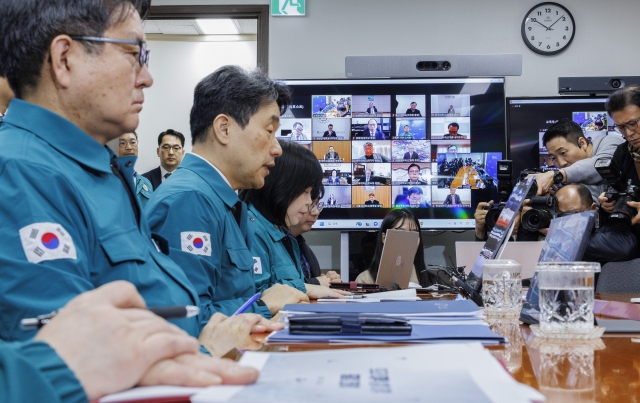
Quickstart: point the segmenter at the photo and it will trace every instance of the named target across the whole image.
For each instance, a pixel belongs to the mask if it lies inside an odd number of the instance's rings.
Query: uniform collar
[[[260,222],[274,242],[278,242],[282,240],[285,236],[284,232],[278,228],[278,226],[272,223],[265,218],[258,210],[253,204],[249,204],[247,209],[255,215],[256,219]]]
[[[32,133],[47,143],[53,148],[82,165],[101,172],[111,173],[110,161],[111,155],[107,147],[100,144],[70,121],[40,106],[15,98],[10,103],[11,113],[6,115],[3,124],[15,126]]]
[[[179,166],[178,169],[187,169],[192,171],[203,179],[223,201],[229,208],[233,207],[239,200],[238,195],[211,164],[204,159],[191,153],[187,153],[184,157]]]

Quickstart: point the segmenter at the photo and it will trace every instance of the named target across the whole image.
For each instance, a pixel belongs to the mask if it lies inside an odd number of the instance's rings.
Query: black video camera
[[[488,211],[485,218],[485,230],[488,234],[493,229],[513,189],[512,174],[512,160],[502,160],[497,161],[498,193],[499,199],[493,205],[484,207],[484,209]]]
[[[507,201],[513,190],[513,185],[511,177],[512,173],[512,161],[508,160],[502,160],[497,162],[498,172],[498,181],[499,201],[491,206],[487,206],[483,209],[489,210],[485,218],[485,230],[488,234],[493,229]],[[537,169],[526,169],[520,172],[519,180],[525,179],[527,175],[534,174],[542,172]],[[537,193],[537,183],[534,181],[527,195],[529,197]]]
[[[552,195],[548,196],[540,196],[532,197],[528,205],[532,208],[522,215],[522,220],[521,225],[528,231],[536,232],[544,228],[548,228],[551,220],[555,218],[558,214],[558,202],[555,196]]]
[[[609,183],[605,195],[608,201],[616,201],[613,211],[609,217],[609,225],[614,229],[618,231],[626,231],[630,229],[632,219],[637,213],[637,209],[627,205],[627,201],[640,201],[640,188],[632,184],[630,179],[626,185],[619,179],[621,175],[621,170],[613,160],[609,157],[604,157],[596,159],[595,168],[601,176],[604,179]]]

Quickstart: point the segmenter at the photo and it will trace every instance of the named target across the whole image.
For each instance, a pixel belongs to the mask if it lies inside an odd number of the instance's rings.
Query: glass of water
[[[489,317],[518,317],[522,308],[522,296],[521,265],[517,262],[513,260],[488,260],[483,264],[482,285],[482,294],[485,314]]]
[[[600,272],[600,264],[589,262],[558,262],[556,263],[538,263],[537,267],[540,298],[540,330],[545,333],[566,333],[570,334],[587,333],[594,329],[594,273]]]

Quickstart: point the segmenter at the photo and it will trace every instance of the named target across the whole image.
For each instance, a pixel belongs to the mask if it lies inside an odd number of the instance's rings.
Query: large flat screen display
[[[496,162],[506,155],[504,78],[478,78],[470,79],[329,80],[290,80],[285,82],[293,88],[293,103],[282,117],[278,138],[298,142],[313,151],[323,167],[325,191],[322,201],[325,206],[314,229],[332,229],[358,230],[376,229],[390,209],[405,207],[412,209],[420,221],[423,229],[462,229],[474,227],[473,213],[479,201],[489,201],[496,193]]]
[[[603,97],[516,97],[507,99],[507,130],[510,147],[510,153],[509,157],[513,162],[513,173],[514,179],[524,169],[538,168],[544,171],[556,168],[542,141],[542,137],[549,127],[563,118],[571,119],[582,127],[585,139],[589,142],[597,135],[609,135],[622,136],[613,129],[614,124],[607,115],[604,104],[607,98]]]

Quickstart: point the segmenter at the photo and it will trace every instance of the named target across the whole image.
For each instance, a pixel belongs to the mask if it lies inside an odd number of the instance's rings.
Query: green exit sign
[[[306,11],[306,0],[271,0],[271,16],[304,16]]]

